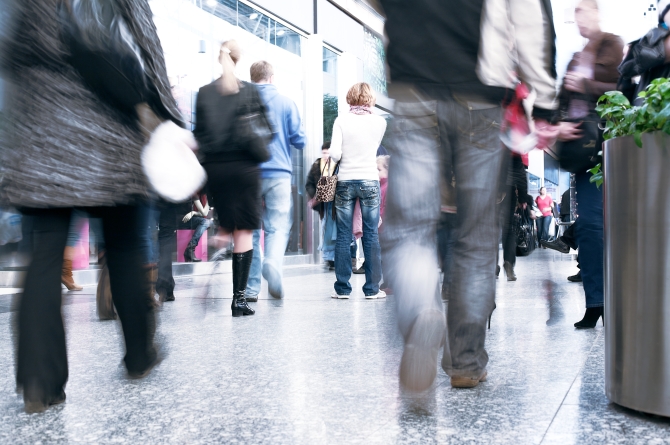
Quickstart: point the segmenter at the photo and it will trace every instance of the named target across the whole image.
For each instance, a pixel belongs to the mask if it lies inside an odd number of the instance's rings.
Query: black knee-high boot
[[[245,297],[245,293],[251,265],[253,257],[253,249],[243,253],[233,253],[233,300],[231,306],[233,318],[245,315],[254,315],[255,311],[248,305]]]

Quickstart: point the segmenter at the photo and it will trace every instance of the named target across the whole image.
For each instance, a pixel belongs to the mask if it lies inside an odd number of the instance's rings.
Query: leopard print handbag
[[[337,174],[339,170],[339,162],[336,166],[332,175],[324,174],[325,172],[329,172],[331,159],[329,159],[326,163],[321,173],[321,176],[317,184],[316,188],[315,201],[325,203],[334,201],[336,192],[337,180]]]

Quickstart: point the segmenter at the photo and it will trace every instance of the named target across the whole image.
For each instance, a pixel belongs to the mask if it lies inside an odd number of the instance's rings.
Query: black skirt
[[[259,164],[246,160],[244,161],[218,162],[212,162],[203,164],[208,176],[208,195],[217,213],[220,227],[228,233],[238,230],[256,230],[261,228],[261,215],[262,211],[261,196],[261,180]]]

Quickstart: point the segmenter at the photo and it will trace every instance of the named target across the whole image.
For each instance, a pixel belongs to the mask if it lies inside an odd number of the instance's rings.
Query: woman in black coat
[[[334,270],[334,262],[336,235],[337,235],[336,220],[334,213],[333,203],[314,202],[312,209],[319,213],[321,221],[321,229],[322,241],[319,248],[322,252],[322,258],[327,264],[330,270]],[[322,157],[316,160],[313,164],[308,175],[305,187],[310,200],[315,198],[318,181],[323,176],[329,176],[333,174],[337,162],[332,161],[328,163],[329,157],[330,141],[323,143],[322,150]]]
[[[145,139],[140,127],[137,113],[121,110],[100,99],[68,62],[69,50],[62,40],[58,11],[61,0],[21,0],[13,2],[10,32],[0,34],[0,63],[10,87],[5,109],[7,122],[0,131],[0,164],[5,170],[0,189],[0,200],[33,216],[33,256],[28,269],[18,315],[17,387],[23,392],[26,411],[40,411],[65,400],[64,388],[68,378],[65,332],[61,312],[61,265],[73,208],[80,208],[103,220],[112,295],[123,328],[126,350],[124,361],[130,377],[143,377],[158,361],[153,339],[155,324],[153,309],[147,302],[150,284],[144,269],[139,231],[127,229],[139,226],[140,206],[149,196],[149,187],[141,166],[140,158]],[[147,0],[116,0],[119,11],[141,52],[150,89],[148,104],[158,117],[180,122],[179,112],[171,95],[162,51]]]
[[[259,162],[248,146],[236,144],[234,133],[238,126],[237,119],[240,107],[249,105],[248,113],[266,113],[257,89],[253,84],[241,82],[235,77],[234,70],[241,54],[238,44],[232,40],[222,43],[219,59],[224,72],[220,78],[200,89],[196,103],[196,123],[194,134],[199,145],[199,151],[204,157],[202,163],[208,175],[208,192],[218,214],[220,229],[225,234],[232,234],[234,242],[233,259],[233,301],[231,306],[232,316],[254,315],[254,310],[246,303],[245,292],[253,255],[253,231],[261,228],[261,182]]]

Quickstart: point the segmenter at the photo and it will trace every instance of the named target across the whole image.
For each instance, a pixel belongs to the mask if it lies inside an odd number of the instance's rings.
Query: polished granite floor
[[[487,343],[490,359],[488,381],[471,390],[453,390],[441,368],[433,388],[422,394],[407,394],[398,387],[397,371],[403,347],[394,322],[394,298],[366,301],[360,289],[365,277],[354,275],[353,284],[359,288],[351,300],[331,300],[333,274],[317,266],[287,268],[285,281],[287,298],[283,301],[260,300],[255,305],[257,316],[232,319],[229,312],[230,275],[219,275],[209,295],[204,290],[205,278],[183,278],[178,283],[176,301],[161,308],[158,339],[168,358],[142,381],[127,381],[120,365],[122,354],[118,322],[96,320],[93,288],[64,294],[70,372],[66,403],[41,414],[25,415],[21,398],[15,394],[12,328],[16,295],[0,295],[0,397],[0,443],[137,443],[400,444],[487,444],[670,443],[670,421],[620,408],[608,402],[604,392],[603,327],[578,332],[571,326],[583,313],[583,295],[580,284],[569,283],[565,278],[577,272],[573,257],[543,250],[518,260],[516,282],[498,281],[497,305]]]

